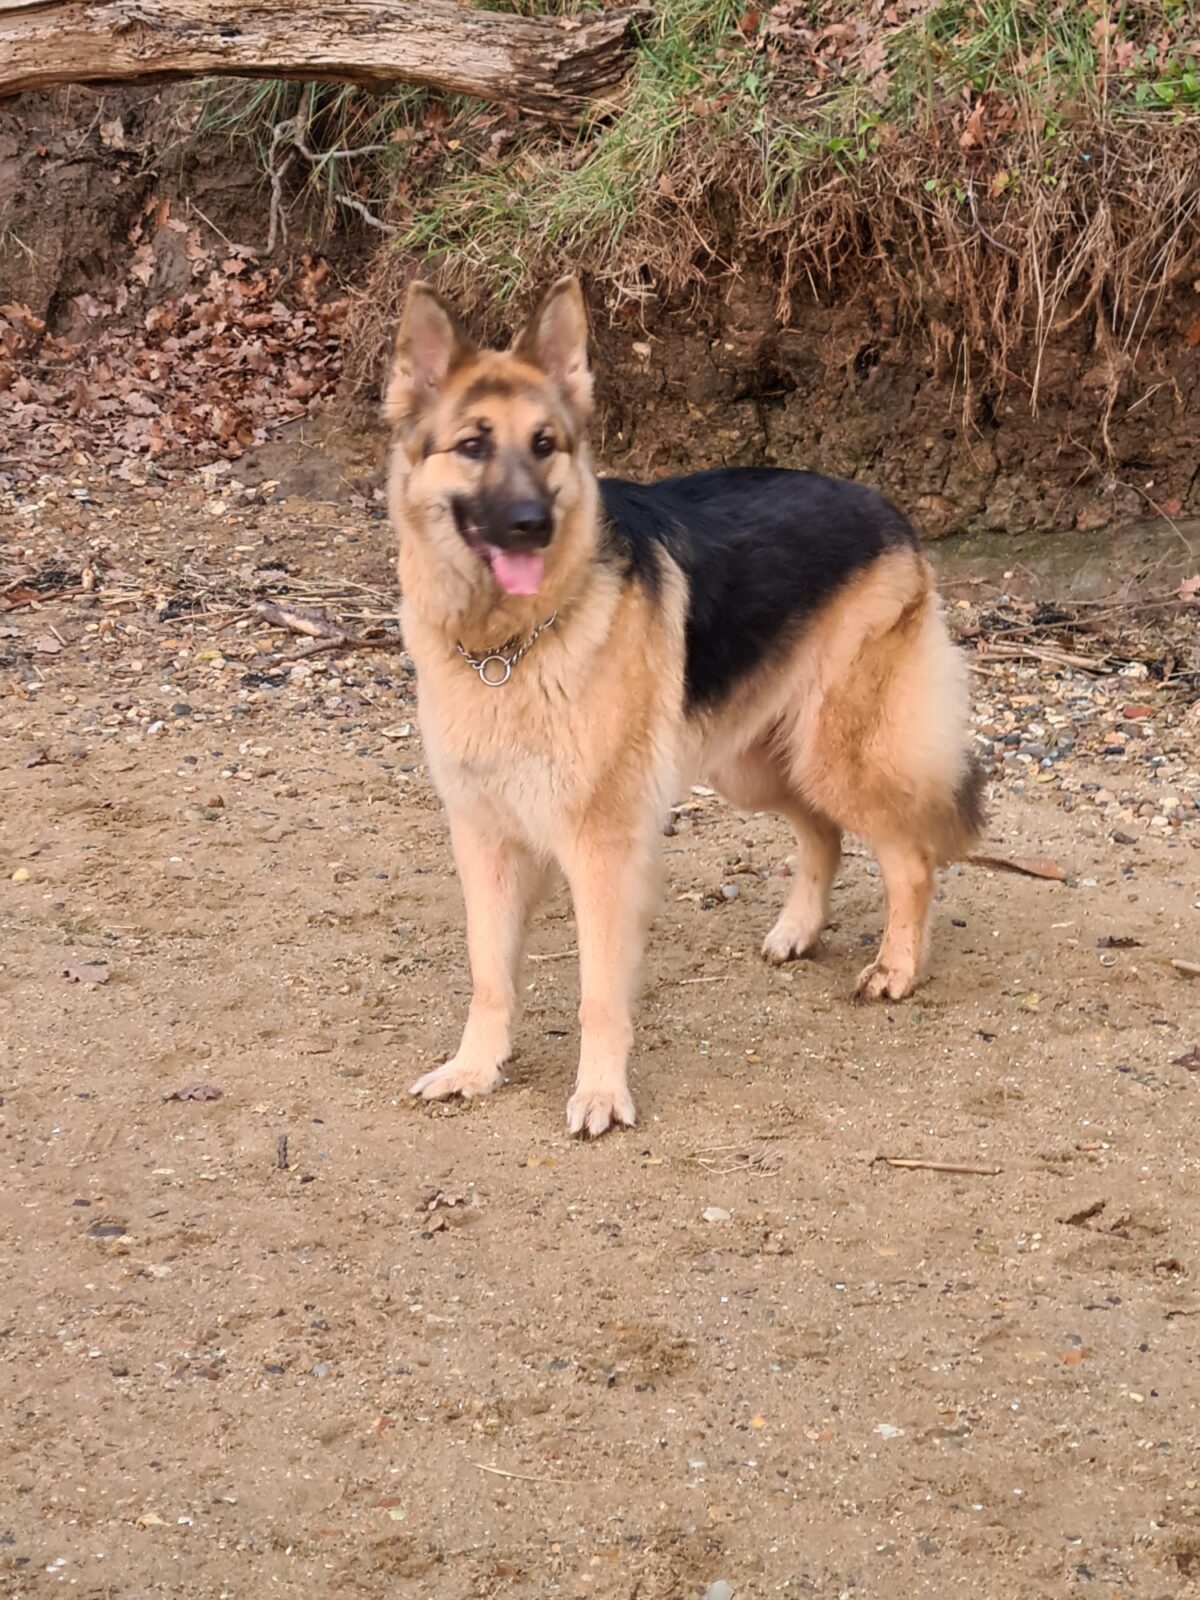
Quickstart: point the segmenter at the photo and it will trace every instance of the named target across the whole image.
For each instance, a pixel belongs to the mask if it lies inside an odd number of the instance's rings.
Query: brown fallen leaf
[[[167,1101],[214,1101],[222,1097],[222,1091],[214,1085],[199,1083],[181,1088],[163,1097]]]
[[[34,638],[31,642],[32,649],[40,653],[49,654],[58,654],[62,648],[61,642],[52,635],[44,634]]]
[[[102,984],[107,982],[109,978],[109,969],[107,963],[101,962],[87,962],[68,966],[64,970],[63,975],[72,981],[93,984]]]
[[[975,105],[969,115],[959,139],[960,146],[965,152],[985,142],[986,136],[984,129],[985,103],[981,98]]]
[[[1065,881],[1066,873],[1059,863],[1047,858],[1013,858],[985,855],[974,855],[967,858],[970,864],[994,870],[1007,871],[1046,880]]]
[[[1172,1064],[1183,1067],[1190,1072],[1200,1072],[1200,1046],[1194,1046],[1191,1051],[1174,1059]]]
[[[1200,602],[1200,573],[1181,580],[1176,592],[1177,598],[1186,603],[1196,604]]]

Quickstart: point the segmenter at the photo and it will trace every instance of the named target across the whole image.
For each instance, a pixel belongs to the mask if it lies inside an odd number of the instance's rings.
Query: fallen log
[[[0,0],[0,98],[75,83],[120,84],[176,80],[212,75],[351,82],[380,91],[401,82],[503,102],[560,122],[576,119],[589,101],[618,86],[626,71],[638,24],[649,12],[638,6],[585,19],[533,18],[481,10],[449,0]]]

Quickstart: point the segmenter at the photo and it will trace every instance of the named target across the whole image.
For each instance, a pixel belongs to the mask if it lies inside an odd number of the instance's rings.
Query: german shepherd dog
[[[822,932],[845,829],[866,840],[879,862],[888,905],[880,950],[856,983],[859,998],[901,1000],[921,979],[935,866],[964,854],[981,826],[981,772],[968,756],[966,666],[945,630],[930,568],[905,517],[871,488],[810,473],[775,469],[719,469],[642,485],[594,474],[586,435],[592,396],[584,302],[576,279],[558,281],[509,351],[478,349],[429,284],[410,287],[384,403],[392,431],[388,500],[399,543],[403,633],[417,670],[419,717],[431,773],[445,803],[465,902],[473,994],[457,1054],[411,1086],[423,1099],[487,1094],[499,1084],[510,1049],[525,924],[553,863],[564,869],[576,911],[581,982],[579,1070],[566,1115],[570,1131],[595,1135],[636,1118],[626,1079],[636,981],[658,889],[662,827],[683,785],[702,777],[739,808],[780,813],[795,831],[795,868],[788,898],[762,949],[773,964],[810,954]]]

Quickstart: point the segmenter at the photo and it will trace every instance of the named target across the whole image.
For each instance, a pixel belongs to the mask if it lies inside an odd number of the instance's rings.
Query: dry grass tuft
[[[1117,396],[1135,381],[1141,347],[1170,288],[1196,272],[1200,197],[1200,30],[1191,0],[1082,4],[1075,0],[891,0],[873,5],[782,0],[755,8],[739,0],[661,0],[619,105],[602,109],[576,137],[514,121],[495,109],[405,93],[367,115],[351,90],[312,99],[302,154],[344,218],[365,203],[394,237],[380,247],[353,322],[348,367],[360,389],[374,386],[403,286],[418,268],[460,299],[488,335],[551,273],[579,269],[611,312],[706,291],[749,262],[778,281],[778,318],[787,326],[814,299],[886,290],[969,400],[978,387],[1019,390],[1036,409],[1053,340],[1087,331],[1095,358],[1084,380],[1108,421]],[[291,110],[259,90],[251,126]],[[528,10],[573,10],[577,0],[493,0]],[[382,166],[340,157],[383,141]],[[358,174],[360,193],[338,189]]]

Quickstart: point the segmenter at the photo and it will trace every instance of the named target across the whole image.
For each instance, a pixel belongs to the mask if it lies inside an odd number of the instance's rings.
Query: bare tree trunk
[[[401,81],[501,101],[560,121],[578,117],[586,101],[618,85],[626,70],[637,21],[647,15],[645,7],[604,13],[585,20],[534,18],[477,10],[453,0],[0,0],[0,97],[72,83],[121,83],[162,81],[212,75],[347,81],[382,89]]]

